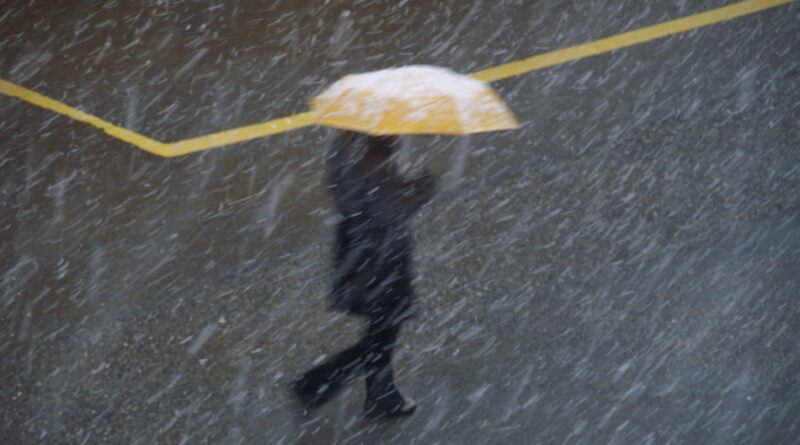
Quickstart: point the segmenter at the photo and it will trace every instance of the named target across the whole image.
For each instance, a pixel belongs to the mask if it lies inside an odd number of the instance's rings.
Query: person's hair
[[[399,137],[395,135],[386,135],[384,136],[371,136],[368,138],[367,145],[370,149],[376,149],[390,153],[394,151],[399,148]]]

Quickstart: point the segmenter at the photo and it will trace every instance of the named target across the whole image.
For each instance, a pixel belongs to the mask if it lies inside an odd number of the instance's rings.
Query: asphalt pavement
[[[492,84],[523,123],[520,130],[460,137],[413,136],[399,161],[411,171],[423,164],[442,176],[442,190],[414,221],[419,315],[404,327],[395,365],[399,388],[418,403],[417,413],[406,419],[378,423],[361,418],[364,389],[360,381],[318,411],[303,414],[289,393],[290,380],[326,355],[357,340],[361,321],[325,310],[334,210],[324,187],[324,155],[332,130],[307,128],[171,159],[153,156],[89,126],[13,98],[0,95],[0,444],[374,444],[797,444],[800,434],[800,108],[800,3],[796,2],[715,25],[518,76]],[[344,74],[409,64],[432,64],[469,72],[723,6],[725,1],[541,1],[259,2],[65,2],[0,0],[0,77],[161,141],[175,141],[306,111],[309,98]]]

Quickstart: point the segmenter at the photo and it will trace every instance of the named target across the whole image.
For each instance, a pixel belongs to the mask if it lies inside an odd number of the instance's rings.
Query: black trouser
[[[403,399],[395,385],[391,363],[393,349],[397,341],[400,328],[400,323],[387,321],[385,317],[373,317],[369,321],[366,335],[353,346],[338,353],[327,361],[305,373],[295,384],[295,390],[308,407],[318,406],[332,398],[337,392],[361,373],[365,372],[367,396],[366,406],[393,407],[402,403]]]

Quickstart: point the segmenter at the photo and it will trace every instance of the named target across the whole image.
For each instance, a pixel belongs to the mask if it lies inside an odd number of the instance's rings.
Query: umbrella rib
[[[453,103],[457,112],[457,117],[459,125],[459,130],[462,134],[468,131],[464,121],[463,116],[461,102],[458,98],[454,97],[447,98]]]

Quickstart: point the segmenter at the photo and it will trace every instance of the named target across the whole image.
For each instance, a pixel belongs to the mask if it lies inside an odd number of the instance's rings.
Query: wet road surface
[[[310,128],[173,159],[154,157],[88,126],[14,99],[0,97],[0,277],[0,403],[1,443],[410,443],[614,443],[793,444],[800,435],[800,272],[800,4],[795,3],[743,18],[494,83],[524,125],[520,131],[473,135],[467,143],[452,137],[412,137],[406,160],[431,166],[449,186],[415,220],[420,315],[405,327],[395,362],[399,387],[420,404],[414,417],[378,424],[360,419],[363,385],[358,383],[327,406],[304,417],[288,393],[289,381],[323,355],[352,343],[360,334],[360,322],[324,310],[333,212],[323,185],[323,156],[331,132]],[[432,63],[467,72],[722,6],[725,2],[503,2],[398,2],[381,9],[367,2],[292,2],[273,7],[251,0],[232,5],[164,1],[145,8],[131,3],[1,2],[0,76],[159,140],[172,141],[305,111],[308,98],[344,74],[412,63]]]

